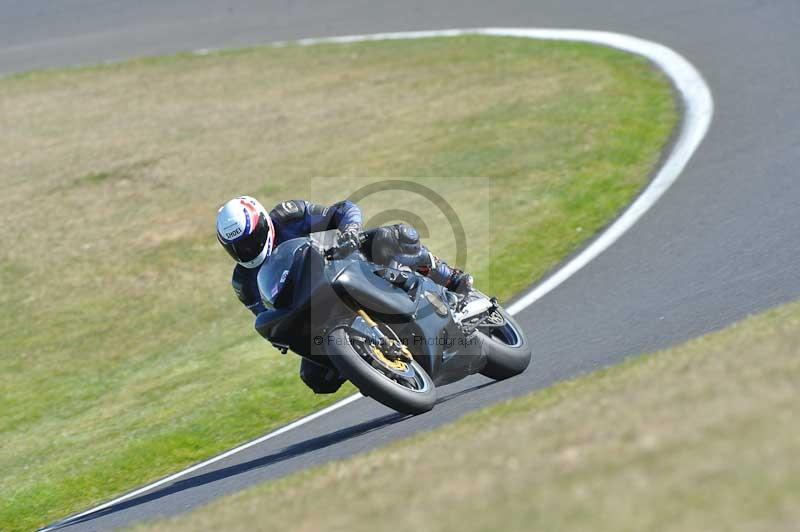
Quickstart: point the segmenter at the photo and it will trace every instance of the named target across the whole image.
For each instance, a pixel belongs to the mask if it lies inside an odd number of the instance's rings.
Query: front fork
[[[371,319],[365,311],[362,309],[357,312],[358,316],[354,320],[351,326],[353,330],[363,335],[376,347],[381,351],[382,355],[391,360],[400,360],[406,362],[410,362],[414,359],[407,346],[397,339],[391,338],[381,331],[378,323]]]

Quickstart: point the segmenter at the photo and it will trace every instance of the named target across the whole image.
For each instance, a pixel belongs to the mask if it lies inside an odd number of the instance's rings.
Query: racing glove
[[[358,226],[354,225],[351,225],[344,228],[344,229],[339,235],[337,241],[337,247],[341,256],[349,254],[357,250],[361,246],[360,232]]]

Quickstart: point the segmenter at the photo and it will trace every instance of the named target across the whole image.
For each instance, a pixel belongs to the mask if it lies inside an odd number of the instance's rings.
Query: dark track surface
[[[376,403],[363,399],[318,420],[220,462],[158,490],[76,523],[71,528],[106,529],[138,520],[177,513],[265,479],[351,455],[455,419],[466,411],[619,361],[626,356],[655,350],[721,327],[748,314],[800,297],[800,38],[800,4],[795,0],[675,0],[667,2],[572,0],[557,2],[512,0],[457,2],[453,0],[418,0],[380,5],[368,0],[324,1],[186,0],[157,1],[41,0],[0,1],[0,73],[202,48],[229,47],[302,37],[458,27],[562,27],[618,31],[666,44],[685,56],[704,74],[714,94],[716,109],[710,132],[679,181],[635,227],[594,262],[518,317],[536,346],[534,363],[524,376],[494,385],[479,377],[441,390],[442,401],[432,413],[403,421]]]

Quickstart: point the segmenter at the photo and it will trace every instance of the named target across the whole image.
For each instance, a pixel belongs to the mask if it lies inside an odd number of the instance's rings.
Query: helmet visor
[[[233,259],[239,262],[248,262],[254,260],[263,250],[268,241],[270,229],[264,214],[262,213],[256,226],[251,233],[231,242],[227,242],[221,239],[218,234],[218,239],[225,249]]]

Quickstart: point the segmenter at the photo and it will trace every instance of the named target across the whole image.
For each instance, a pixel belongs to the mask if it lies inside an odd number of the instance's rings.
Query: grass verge
[[[224,199],[244,192],[269,204],[298,196],[322,202],[341,199],[344,177],[309,189],[309,176],[443,177],[454,181],[446,200],[467,212],[488,202],[497,227],[493,233],[468,216],[462,217],[478,251],[491,245],[492,253],[472,253],[478,285],[505,298],[536,279],[611,220],[641,190],[677,120],[669,83],[644,60],[620,52],[587,45],[472,36],[446,39],[240,50],[203,56],[181,55],[95,67],[24,74],[0,81],[0,225],[8,228],[0,243],[0,439],[0,530],[35,527],[202,459],[327,404],[352,391],[349,387],[335,396],[315,396],[298,382],[296,357],[281,357],[253,334],[250,315],[239,305],[228,286],[231,266],[212,235],[214,212]],[[490,176],[491,189],[475,191],[461,185],[460,176]],[[428,244],[447,255],[445,239],[433,236]],[[382,207],[375,197],[364,204],[367,215]],[[413,200],[396,196],[392,205],[402,209]]]
[[[136,530],[333,530],[364,531],[408,529],[441,530],[591,530],[596,531],[795,530],[800,519],[800,425],[797,418],[800,366],[800,304],[793,304],[657,355],[640,357],[627,363],[465,416],[454,424],[359,457],[295,475],[221,500],[185,516],[140,527]]]

